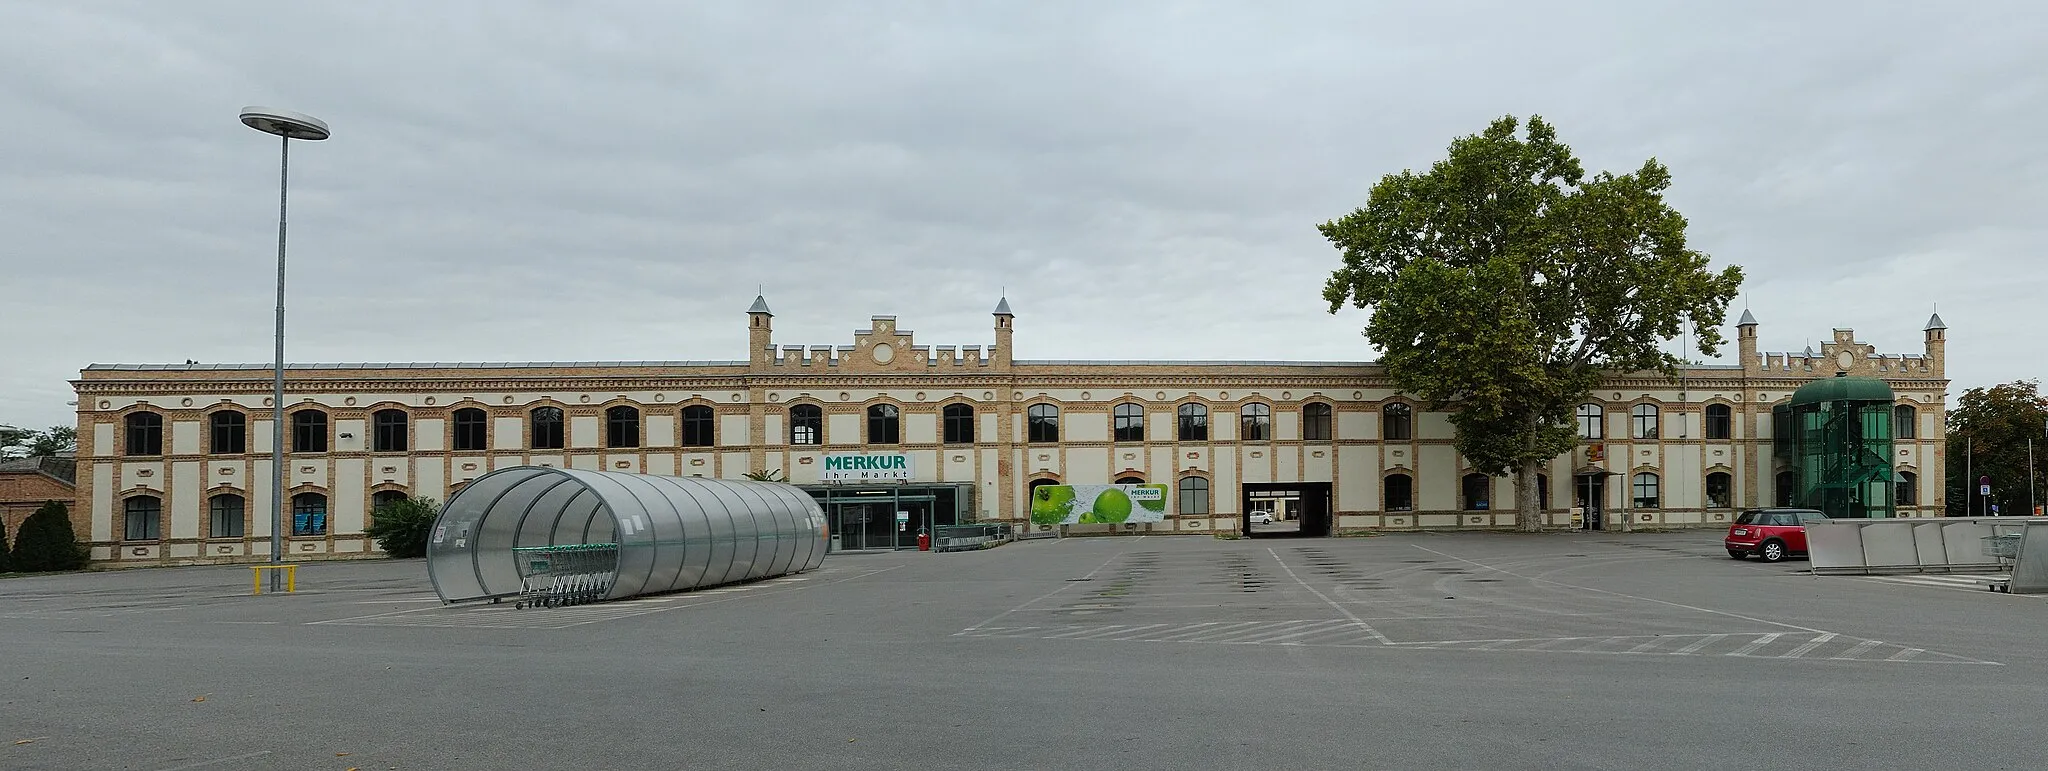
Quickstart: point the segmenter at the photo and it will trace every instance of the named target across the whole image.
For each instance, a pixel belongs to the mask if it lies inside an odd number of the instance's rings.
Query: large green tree
[[[1395,387],[1450,415],[1458,451],[1485,474],[1515,474],[1518,523],[1523,531],[1541,528],[1535,479],[1542,464],[1568,451],[1578,441],[1572,412],[1610,372],[1659,371],[1673,378],[1681,361],[1662,347],[1692,324],[1699,352],[1712,356],[1723,341],[1719,328],[1743,278],[1739,267],[1710,270],[1708,256],[1686,246],[1686,219],[1663,200],[1672,175],[1653,158],[1632,173],[1585,175],[1579,160],[1541,117],[1531,117],[1525,131],[1513,116],[1497,119],[1480,134],[1457,138],[1429,172],[1388,174],[1373,187],[1366,206],[1318,227],[1343,256],[1323,292],[1333,314],[1347,303],[1373,311],[1365,331]]]
[[[0,457],[51,457],[76,451],[76,429],[69,426],[54,426],[41,431],[0,426]]]
[[[1947,414],[1947,456],[1946,510],[1950,516],[1987,515],[1990,504],[1997,504],[2001,514],[2027,514],[2030,503],[2029,484],[2048,481],[2048,398],[2040,394],[2038,381],[2020,381],[1966,390]],[[1993,491],[1988,500],[1978,494],[1977,477],[1990,476]],[[2033,474],[2029,474],[2029,442],[2033,442]],[[2031,503],[2048,503],[2036,494]]]

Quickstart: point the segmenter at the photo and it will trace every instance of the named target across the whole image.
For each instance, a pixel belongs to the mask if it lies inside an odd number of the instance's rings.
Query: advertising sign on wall
[[[820,474],[820,481],[882,481],[909,480],[913,478],[913,469],[910,456],[900,452],[880,452],[876,453],[829,453],[824,456],[824,464]]]
[[[1167,505],[1167,484],[1132,485],[1046,485],[1035,488],[1031,500],[1031,517],[1034,524],[1083,524],[1163,521]]]

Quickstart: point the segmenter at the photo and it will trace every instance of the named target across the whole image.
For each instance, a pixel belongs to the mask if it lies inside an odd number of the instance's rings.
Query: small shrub
[[[394,558],[413,558],[425,556],[432,529],[439,512],[438,502],[431,498],[419,497],[408,497],[379,507],[372,512],[372,522],[365,532],[376,539],[381,549]]]
[[[23,572],[44,572],[82,569],[87,563],[88,549],[76,540],[66,505],[57,501],[47,501],[24,521],[16,537],[11,559],[13,569]]]

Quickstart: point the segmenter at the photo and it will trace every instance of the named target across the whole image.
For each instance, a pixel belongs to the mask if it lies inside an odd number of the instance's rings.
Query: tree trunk
[[[1539,506],[1537,475],[1542,462],[1533,457],[1537,439],[1538,420],[1532,413],[1524,420],[1525,455],[1515,474],[1516,518],[1518,529],[1522,532],[1538,532],[1542,529],[1544,513]]]

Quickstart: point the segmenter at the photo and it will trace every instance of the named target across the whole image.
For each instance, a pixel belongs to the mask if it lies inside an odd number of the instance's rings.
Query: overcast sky
[[[2048,12],[2037,3],[1507,3],[771,2],[0,2],[0,424],[71,424],[69,380],[87,363],[270,362],[278,145],[236,121],[243,105],[280,106],[325,118],[335,138],[292,148],[290,360],[323,361],[745,359],[745,309],[764,284],[780,344],[846,344],[871,315],[893,315],[924,344],[989,344],[992,308],[1005,287],[1017,317],[1019,358],[1367,359],[1362,310],[1329,314],[1318,293],[1339,257],[1314,228],[1361,205],[1379,176],[1439,160],[1448,142],[1504,114],[1550,118],[1591,169],[1630,170],[1652,155],[1671,166],[1694,246],[1749,272],[1745,290],[1767,350],[1798,350],[1845,326],[1886,352],[1916,352],[1935,302],[1949,325],[1952,389],[2040,376],[2048,197]]]

